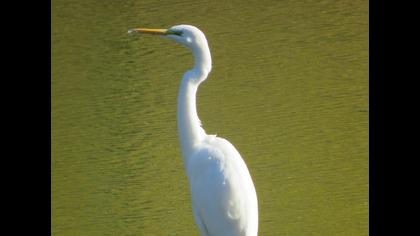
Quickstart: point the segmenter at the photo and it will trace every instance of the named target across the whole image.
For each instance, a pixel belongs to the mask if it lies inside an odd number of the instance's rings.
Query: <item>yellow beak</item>
[[[166,35],[171,31],[169,31],[166,29],[156,29],[140,28],[136,28],[128,31],[130,33],[142,33],[146,34],[161,35]]]

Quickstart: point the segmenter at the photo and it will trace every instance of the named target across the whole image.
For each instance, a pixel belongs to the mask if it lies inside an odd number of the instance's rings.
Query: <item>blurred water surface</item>
[[[176,101],[179,83],[184,72],[191,67],[193,61],[189,51],[171,41],[150,36],[134,37],[127,34],[127,29],[135,27],[153,27],[164,28],[183,23],[195,25],[204,31],[208,39],[213,59],[213,70],[208,80],[200,87],[197,101],[199,115],[207,132],[227,138],[237,147],[248,165],[256,187],[259,203],[259,235],[368,235],[368,1],[352,0],[330,1],[172,1],[130,0],[124,1],[98,0],[52,0],[52,234],[58,235],[199,235],[193,219],[188,185],[178,143],[176,120]]]

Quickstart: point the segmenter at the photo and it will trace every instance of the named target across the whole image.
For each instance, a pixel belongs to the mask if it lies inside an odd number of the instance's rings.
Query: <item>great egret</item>
[[[178,25],[167,29],[152,29],[138,28],[129,30],[129,33],[143,33],[159,35],[170,39],[192,50],[195,61],[195,66],[184,74],[179,91],[178,102],[178,126],[181,146],[185,167],[190,184],[194,217],[202,235],[207,236],[256,236],[258,229],[258,208],[256,192],[248,168],[239,153],[231,143],[225,139],[211,135],[207,135],[202,127],[196,111],[196,93],[199,85],[207,78],[212,66],[211,55],[205,35],[196,27],[189,25]]]

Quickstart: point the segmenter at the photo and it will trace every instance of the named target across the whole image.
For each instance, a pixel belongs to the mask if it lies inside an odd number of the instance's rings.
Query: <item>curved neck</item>
[[[211,56],[208,47],[204,47],[204,49],[198,50],[193,50],[195,61],[195,65],[193,69],[186,72],[182,80],[178,97],[178,127],[182,151],[184,158],[184,163],[187,163],[186,159],[193,153],[196,145],[203,141],[206,135],[205,130],[201,127],[201,123],[198,116],[196,106],[196,94],[199,86],[206,78],[211,69]]]
[[[194,68],[191,70],[198,74],[202,77],[200,82],[204,81],[207,78],[208,72],[209,74],[212,68],[212,61],[210,51],[206,41],[205,45],[200,47],[195,47],[191,49],[194,56]]]

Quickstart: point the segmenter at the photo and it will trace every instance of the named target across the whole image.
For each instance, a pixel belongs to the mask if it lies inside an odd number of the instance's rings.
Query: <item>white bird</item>
[[[196,108],[196,93],[199,86],[207,77],[212,67],[211,55],[205,35],[196,27],[188,25],[179,25],[166,29],[152,29],[138,28],[129,30],[129,33],[145,33],[159,35],[172,40],[190,49],[194,56],[195,66],[184,74],[179,91],[178,102],[178,125],[181,147],[186,171],[189,180],[192,200],[192,206],[195,219],[202,236],[256,236],[258,231],[258,206],[255,188],[246,164],[234,146],[228,140],[212,135],[207,135],[201,125]]]

